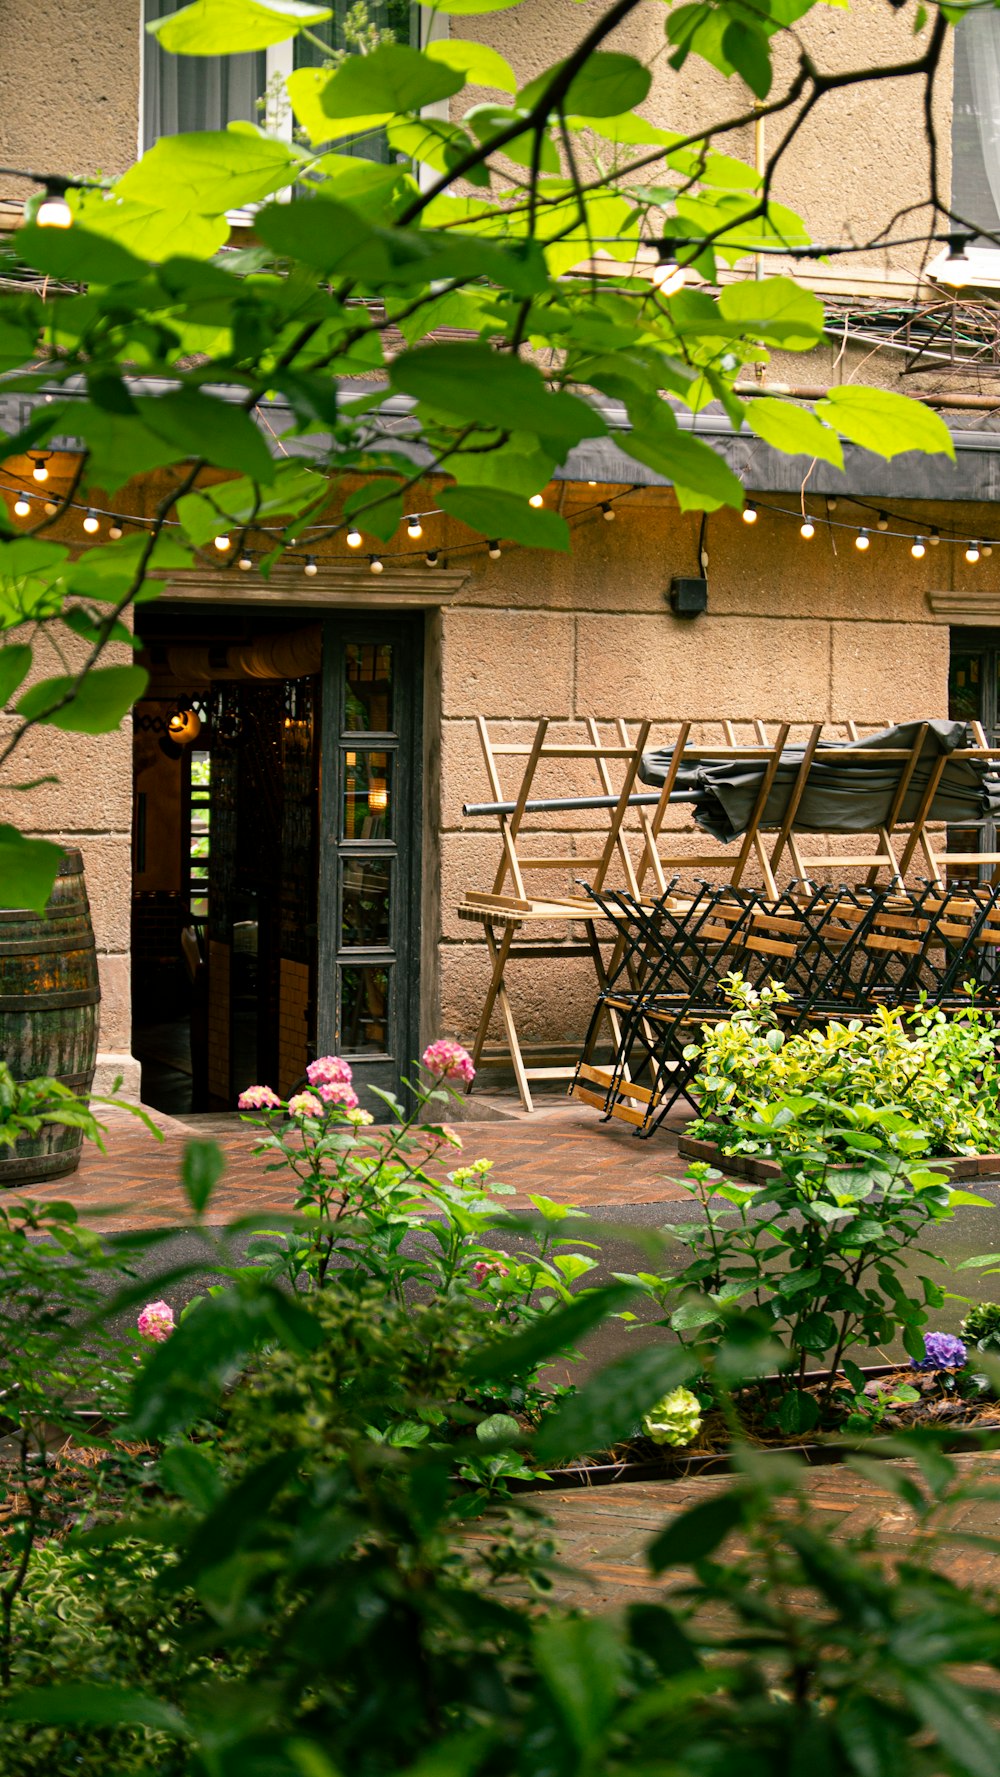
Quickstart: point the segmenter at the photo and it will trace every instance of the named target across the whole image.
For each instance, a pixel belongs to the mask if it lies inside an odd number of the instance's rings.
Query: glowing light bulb
[[[500,558],[502,553],[500,543],[495,540],[491,540],[488,544],[488,555],[491,560],[496,560]]]
[[[65,196],[49,192],[46,196],[37,211],[34,219],[37,227],[68,228],[73,225],[73,215]]]
[[[866,551],[870,545],[870,538],[866,529],[861,528],[855,538],[855,547],[862,552]]]
[[[613,506],[606,502],[601,504],[600,508],[603,519],[608,522],[615,521],[616,515]]]
[[[116,517],[111,520],[108,535],[113,540],[119,540],[123,535],[123,525],[120,519]]]
[[[31,511],[31,502],[25,494],[21,493],[17,498],[14,505],[14,513],[20,517],[25,517],[29,515]]]
[[[42,457],[37,459],[33,462],[32,473],[33,480],[38,483],[43,483],[49,479],[49,471],[46,458]]]
[[[757,507],[751,502],[747,502],[744,507],[742,513],[743,522],[750,525],[756,523],[758,516]]]
[[[220,553],[225,553],[230,549],[231,543],[230,536],[226,533],[218,533],[214,539],[214,547]]]
[[[318,572],[318,567],[315,558],[310,555],[305,562],[303,571],[306,576],[311,577],[315,577]]]
[[[374,555],[369,558],[370,573],[380,575],[384,570],[384,565],[380,557]]]
[[[968,563],[973,564],[979,561],[980,551],[977,541],[970,541],[965,551],[965,558]]]
[[[352,526],[347,532],[346,537],[347,546],[353,549],[358,549],[361,545],[363,540],[362,535],[356,527]]]
[[[805,519],[800,527],[800,536],[807,540],[811,539],[815,534],[815,526],[811,520]]]
[[[668,297],[676,293],[684,286],[687,276],[687,268],[679,266],[673,252],[665,247],[661,250],[662,256],[652,271],[652,282],[661,294]]]
[[[925,555],[926,551],[926,547],[924,539],[918,536],[913,541],[910,552],[914,559],[922,559]]]
[[[98,533],[100,526],[100,521],[96,512],[93,508],[87,510],[83,523],[83,530],[87,533],[92,535]]]
[[[253,558],[245,548],[241,552],[237,562],[237,566],[240,571],[247,572],[251,570],[253,566]]]
[[[542,493],[536,493],[529,497],[528,503],[533,508],[541,508],[544,504],[544,497]]]
[[[408,519],[407,524],[407,535],[412,539],[416,540],[423,536],[423,528],[419,516],[415,515]]]

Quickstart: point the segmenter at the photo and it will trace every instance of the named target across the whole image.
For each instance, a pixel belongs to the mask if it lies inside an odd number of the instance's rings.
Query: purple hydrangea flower
[[[955,1336],[938,1332],[931,1332],[924,1335],[925,1355],[921,1361],[911,1359],[911,1366],[922,1371],[942,1369],[957,1369],[965,1365],[967,1358],[967,1349],[962,1340]]]

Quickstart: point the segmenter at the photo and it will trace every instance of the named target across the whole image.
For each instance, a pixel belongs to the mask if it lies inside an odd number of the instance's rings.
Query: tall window
[[[396,41],[417,44],[427,32],[421,21],[421,7],[410,0],[346,0],[333,0],[334,17],[314,28],[315,42],[301,36],[266,53],[213,57],[176,57],[163,51],[154,37],[144,31],[142,149],[150,147],[160,136],[190,131],[221,129],[234,120],[263,121],[261,103],[273,78],[301,66],[321,66],[330,53],[353,53],[390,32]],[[143,0],[144,24],[179,10],[189,0]],[[337,144],[340,152],[354,152],[370,158],[382,158],[378,137],[371,136]]]
[[[983,230],[1000,236],[1000,13],[990,8],[968,14],[954,32],[954,56],[952,208],[960,215]]]

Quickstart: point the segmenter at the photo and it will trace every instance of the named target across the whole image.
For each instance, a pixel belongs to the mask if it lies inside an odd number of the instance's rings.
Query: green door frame
[[[423,617],[369,618],[362,615],[330,618],[324,626],[321,744],[317,1053],[343,1053],[351,1064],[364,1107],[383,1117],[389,1114],[364,1088],[372,1086],[398,1094],[401,1076],[409,1071],[418,1042],[420,998],[420,887],[423,711]],[[349,725],[360,718],[347,704],[349,650],[367,645],[391,648],[392,727],[377,731]],[[385,822],[373,821],[373,834],[348,836],[346,829],[347,798],[357,796],[349,762],[370,752],[387,755],[388,810]],[[352,1047],[345,1025],[345,971],[371,971],[353,974],[354,1004],[370,982],[387,985],[387,1009],[381,1043]],[[364,881],[366,871],[373,880],[388,877],[388,918],[379,917],[380,930],[362,941],[346,929],[345,875]]]

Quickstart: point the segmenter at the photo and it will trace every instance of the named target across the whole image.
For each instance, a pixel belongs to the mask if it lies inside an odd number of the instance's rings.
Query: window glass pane
[[[344,728],[346,732],[391,732],[393,725],[392,672],[392,645],[371,643],[350,643],[345,648],[345,701]]]
[[[161,50],[154,36],[143,34],[143,148],[148,148],[161,136],[193,131],[221,129],[233,120],[259,121],[258,99],[263,95],[266,82],[266,57],[263,53],[210,57],[171,55]],[[188,0],[143,0],[143,24],[178,12]]]
[[[342,967],[340,971],[340,1027],[337,1046],[339,1052],[350,1054],[365,1053],[387,1053],[388,1043],[390,977],[388,969],[380,965]]]
[[[363,859],[347,857],[343,865],[343,897],[341,931],[341,947],[389,948],[390,943],[390,916],[391,860],[385,858]]]
[[[993,233],[1000,229],[1000,15],[991,8],[974,12],[962,20],[954,32],[954,66],[952,132],[952,206],[962,217]]]
[[[976,654],[954,653],[951,659],[949,681],[949,715],[951,719],[968,721],[981,718],[980,657]]]
[[[350,0],[332,0],[333,17],[310,28],[310,36],[300,33],[294,41],[294,67],[333,67],[347,54],[366,53],[388,39],[405,44],[416,42],[415,31],[419,9],[409,0]],[[337,152],[386,163],[392,158],[384,131],[378,130],[358,136],[337,138],[334,145]]]
[[[390,837],[392,828],[392,781],[393,755],[385,752],[347,750],[344,755],[344,802],[340,838],[348,840],[381,840]]]

